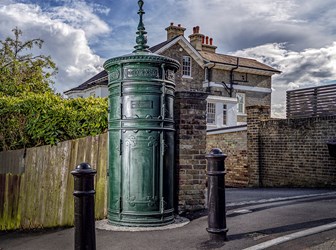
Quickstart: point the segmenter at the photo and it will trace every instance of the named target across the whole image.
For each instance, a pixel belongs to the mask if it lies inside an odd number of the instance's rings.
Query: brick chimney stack
[[[165,30],[167,31],[167,40],[169,40],[177,36],[184,36],[184,31],[187,29],[183,27],[179,23],[176,27],[173,22],[172,22],[169,27],[168,26]]]
[[[192,33],[189,37],[191,45],[198,51],[201,51],[202,49],[202,45],[204,42],[205,35],[198,33],[200,32],[200,28],[201,27],[197,26],[193,28],[193,35]]]
[[[217,46],[214,46],[213,43],[213,38],[209,38],[207,35],[206,39],[206,43],[203,43],[202,46],[202,50],[208,52],[212,53],[216,53]]]
[[[217,47],[213,45],[213,38],[211,38],[202,34],[200,34],[200,28],[201,27],[197,26],[193,28],[193,35],[192,33],[189,37],[191,45],[198,51],[204,51],[212,53],[216,53],[216,51]]]

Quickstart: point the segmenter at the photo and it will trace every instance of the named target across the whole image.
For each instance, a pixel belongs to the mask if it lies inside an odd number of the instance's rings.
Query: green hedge
[[[60,96],[52,93],[39,94],[27,93],[19,97],[12,97],[0,96],[0,150],[9,150],[27,147],[31,147],[50,144],[54,145],[59,142],[102,133],[106,131],[108,126],[107,115],[108,117],[108,104],[106,98],[88,98],[64,99]]]

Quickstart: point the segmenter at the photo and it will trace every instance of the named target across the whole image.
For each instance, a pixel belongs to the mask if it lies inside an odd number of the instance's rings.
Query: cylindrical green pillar
[[[173,209],[174,149],[174,121],[173,112],[175,84],[175,73],[179,67],[179,63],[172,59],[151,53],[146,44],[146,33],[142,21],[143,9],[142,11],[143,1],[139,1],[140,8],[139,12],[140,16],[136,49],[133,53],[124,56],[113,58],[105,62],[104,67],[109,76],[109,184],[108,221],[113,224],[127,226],[153,226],[164,225],[174,222]]]

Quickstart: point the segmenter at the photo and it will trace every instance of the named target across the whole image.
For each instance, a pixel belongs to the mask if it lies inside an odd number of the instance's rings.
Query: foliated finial
[[[143,22],[143,16],[145,13],[143,9],[144,1],[142,0],[140,0],[138,1],[139,9],[138,13],[140,18],[138,26],[138,31],[135,33],[137,34],[136,41],[137,45],[133,48],[137,49],[133,52],[139,52],[144,51],[149,52],[148,48],[150,47],[147,44],[147,35],[146,37],[147,31],[146,33],[145,28]]]

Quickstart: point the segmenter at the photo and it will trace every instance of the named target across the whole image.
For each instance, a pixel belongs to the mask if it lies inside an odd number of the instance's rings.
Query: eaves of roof
[[[90,88],[94,86],[102,86],[107,85],[107,81],[108,73],[104,70],[102,71],[91,78],[80,85],[74,88],[68,90],[63,93],[68,94],[72,92],[85,90]]]
[[[252,69],[257,70],[267,71],[279,74],[281,71],[262,63],[254,59],[247,58],[221,54],[216,53],[212,53],[201,51],[200,53],[204,59],[214,63],[217,63],[226,65],[234,67],[237,66],[244,68]]]

